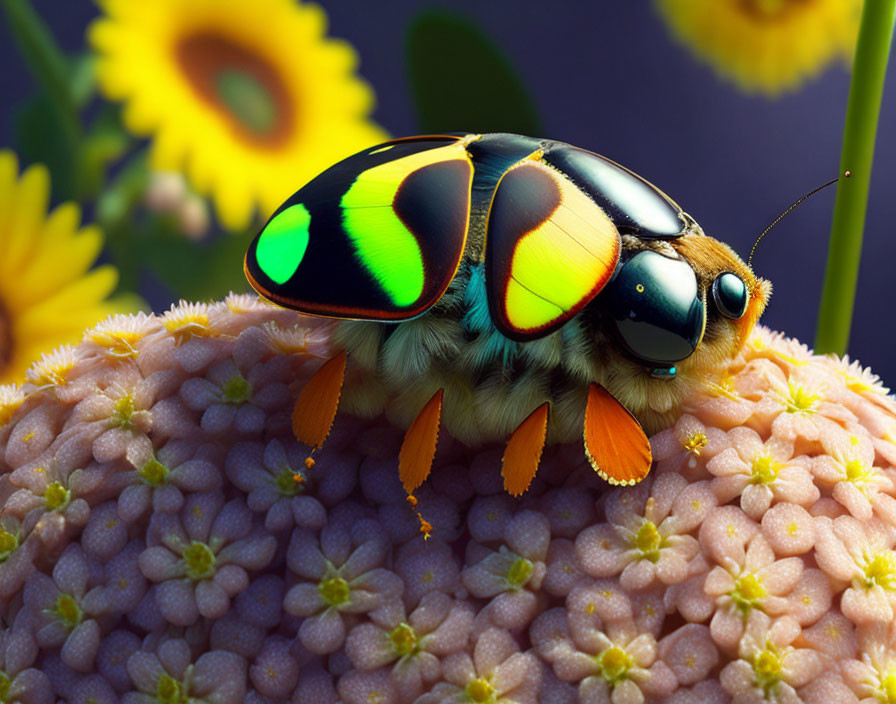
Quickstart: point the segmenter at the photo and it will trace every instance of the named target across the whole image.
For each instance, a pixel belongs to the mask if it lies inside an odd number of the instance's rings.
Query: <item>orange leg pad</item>
[[[506,491],[515,496],[523,494],[531,484],[539,465],[545,441],[548,418],[549,404],[545,402],[529,415],[515,430],[508,441],[502,460],[502,474]]]
[[[345,375],[346,361],[346,354],[342,352],[322,365],[304,386],[295,404],[292,421],[294,435],[299,441],[315,449],[319,449],[328,435],[335,418]]]
[[[399,454],[399,475],[406,493],[410,494],[424,482],[430,473],[436,449],[441,412],[443,393],[441,388],[429,400],[406,432]]]
[[[611,485],[632,485],[641,481],[650,471],[652,456],[649,441],[640,424],[628,410],[602,386],[592,382],[589,389],[584,428],[584,439],[586,454],[594,470]]]

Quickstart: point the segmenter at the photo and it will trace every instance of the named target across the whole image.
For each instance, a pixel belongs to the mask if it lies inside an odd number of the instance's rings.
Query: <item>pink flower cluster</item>
[[[501,491],[500,446],[470,449],[444,438],[432,477],[418,492],[419,510],[433,525],[433,539],[424,542],[396,475],[401,433],[382,420],[364,421],[341,414],[314,464],[291,435],[290,410],[295,393],[329,354],[327,324],[269,306],[247,295],[210,305],[180,304],[161,316],[114,317],[87,333],[82,344],[50,354],[31,368],[26,385],[0,389],[0,702],[155,703],[486,704],[691,702],[896,703],[896,404],[876,377],[849,360],[815,356],[805,347],[761,328],[705,395],[691,400],[676,424],[651,439],[656,462],[649,479],[634,488],[610,488],[593,475],[578,444],[547,448],[536,483],[518,500]]]

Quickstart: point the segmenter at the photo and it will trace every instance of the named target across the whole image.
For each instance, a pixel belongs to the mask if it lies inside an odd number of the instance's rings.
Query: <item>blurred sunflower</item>
[[[382,129],[367,119],[373,103],[372,90],[353,73],[358,57],[347,43],[325,38],[326,16],[320,7],[291,0],[155,0],[146,3],[129,0],[98,0],[105,14],[89,28],[89,39],[98,54],[97,77],[108,98],[125,101],[124,122],[135,135],[153,137],[151,159],[154,169],[184,171],[196,192],[213,197],[220,221],[231,230],[247,226],[256,205],[265,217],[303,183],[340,158],[387,138]]]
[[[78,342],[84,330],[112,313],[131,312],[133,308],[121,302],[105,300],[117,284],[118,274],[114,267],[107,265],[88,271],[100,252],[103,242],[101,232],[93,225],[79,229],[80,211],[77,205],[68,202],[47,213],[50,188],[49,173],[42,165],[31,166],[18,179],[18,162],[11,151],[0,151],[0,383],[23,381],[26,368],[43,354],[63,344]]]
[[[724,77],[733,79],[744,90],[774,96],[786,90],[795,88],[836,60],[851,61],[858,31],[862,0],[656,0],[659,11],[675,35]]]

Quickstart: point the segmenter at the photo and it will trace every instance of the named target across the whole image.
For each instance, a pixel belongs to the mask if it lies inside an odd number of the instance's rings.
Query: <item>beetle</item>
[[[595,472],[612,484],[632,485],[647,475],[652,461],[647,434],[673,422],[685,396],[706,385],[738,353],[766,305],[771,288],[725,244],[704,234],[699,225],[659,188],[606,157],[561,142],[510,134],[425,135],[392,140],[342,160],[301,188],[274,213],[250,245],[244,261],[245,274],[256,291],[277,304],[309,314],[336,318],[331,338],[336,354],[305,384],[296,403],[292,421],[297,438],[313,448],[321,447],[339,407],[368,417],[384,412],[406,431],[399,458],[399,473],[409,497],[430,472],[440,423],[465,444],[506,440],[502,468],[506,490],[521,495],[533,479],[545,444],[583,437],[585,453]]]

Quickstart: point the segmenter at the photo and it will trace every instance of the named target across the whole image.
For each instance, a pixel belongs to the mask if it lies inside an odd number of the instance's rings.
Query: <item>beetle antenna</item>
[[[799,205],[807,199],[825,188],[832,185],[837,182],[840,178],[835,178],[807,193],[789,207],[774,220],[759,236],[754,243],[747,263],[750,267],[757,246],[760,241],[765,235],[769,231],[783,219],[787,215]],[[851,177],[851,171],[847,171],[843,175],[845,179]]]

